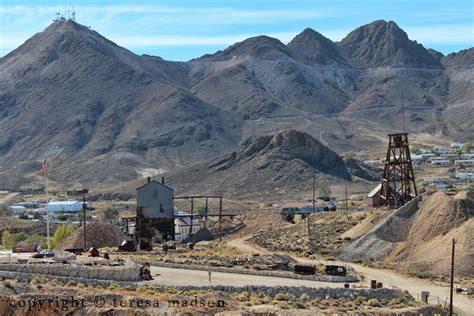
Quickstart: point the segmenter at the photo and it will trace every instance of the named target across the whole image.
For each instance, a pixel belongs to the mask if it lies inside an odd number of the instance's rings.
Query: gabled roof
[[[175,189],[170,186],[161,182],[156,180],[151,180],[153,181],[148,182],[145,184],[141,186],[136,189],[137,190],[141,189],[151,184],[152,184],[156,183],[161,185],[173,191],[175,191],[173,190]]]
[[[379,184],[373,189],[368,193],[367,197],[370,198],[377,194],[381,189],[382,185],[381,183]]]

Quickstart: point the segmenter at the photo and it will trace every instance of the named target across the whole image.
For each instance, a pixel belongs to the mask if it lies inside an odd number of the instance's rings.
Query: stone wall
[[[138,265],[134,264],[129,264],[121,266],[91,266],[71,264],[61,264],[57,263],[49,264],[42,263],[28,264],[17,264],[11,263],[9,264],[0,264],[0,271],[5,271],[43,275],[48,275],[64,277],[68,277],[88,279],[95,279],[121,281],[125,281],[132,282],[140,280],[139,269]]]

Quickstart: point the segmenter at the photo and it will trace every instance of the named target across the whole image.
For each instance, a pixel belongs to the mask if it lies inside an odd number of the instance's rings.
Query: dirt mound
[[[474,240],[474,202],[472,198],[472,192],[462,192],[453,197],[448,196],[444,192],[440,191],[429,196],[423,201],[412,222],[409,234],[405,242],[399,244],[385,260],[390,263],[401,262],[402,266],[408,269],[412,268],[429,271],[436,274],[448,274],[450,270],[451,242],[455,238],[457,242],[456,261],[456,273],[462,275],[474,275]]]
[[[382,211],[377,211],[369,215],[363,220],[358,224],[343,234],[340,238],[345,238],[356,239],[362,236],[371,230],[374,226],[385,218],[390,214],[390,211],[384,210],[380,210]]]
[[[474,257],[474,236],[472,232],[474,228],[474,203],[472,192],[462,192],[453,197],[443,192],[438,192],[421,196],[399,209],[375,226],[368,232],[350,244],[340,249],[337,256],[346,260],[381,261],[399,268],[410,270],[419,270],[428,271],[435,274],[448,274],[450,267],[450,247],[452,238],[457,240],[456,269],[456,274],[470,276],[474,275],[474,268],[472,264]]]
[[[86,238],[87,236],[86,244],[87,248],[92,247],[98,248],[107,247],[118,247],[122,241],[130,238],[123,233],[118,226],[112,224],[93,222],[86,225]],[[84,232],[82,226],[81,226],[70,236],[63,241],[58,248],[60,250],[64,250],[70,248],[83,248]]]

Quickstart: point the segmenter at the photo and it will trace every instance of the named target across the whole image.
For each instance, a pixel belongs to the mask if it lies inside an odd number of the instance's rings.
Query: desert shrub
[[[373,307],[379,307],[381,305],[379,301],[376,299],[369,299],[365,304],[365,305]]]
[[[355,301],[356,301],[356,303],[360,305],[361,304],[366,300],[366,298],[362,296],[358,296]]]
[[[77,281],[73,279],[69,279],[66,283],[66,286],[73,287],[77,286],[78,284],[78,282]]]
[[[108,289],[113,290],[117,289],[120,287],[115,283],[110,283],[108,287]]]
[[[287,301],[289,299],[288,294],[284,293],[279,293],[275,295],[275,299],[279,301]]]

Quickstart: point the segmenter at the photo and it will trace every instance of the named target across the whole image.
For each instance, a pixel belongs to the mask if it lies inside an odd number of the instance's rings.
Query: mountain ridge
[[[233,45],[223,51],[186,62],[171,62],[152,56],[139,56],[85,27],[71,21],[55,22],[0,60],[0,172],[6,184],[27,178],[34,180],[37,175],[36,162],[46,157],[59,167],[51,170],[51,178],[61,182],[98,183],[130,180],[141,175],[143,169],[152,168],[171,171],[230,152],[249,142],[282,129],[294,128],[305,131],[337,152],[365,150],[381,144],[380,135],[397,130],[401,120],[400,105],[404,94],[408,131],[466,140],[473,130],[472,117],[462,114],[472,104],[473,94],[472,48],[446,56],[438,56],[409,40],[393,22],[379,22],[365,26],[375,35],[388,28],[389,34],[358,39],[360,35],[350,35],[337,44],[313,30],[307,28],[286,45],[267,36],[255,37]],[[390,56],[384,61],[378,57],[363,69],[356,66],[380,50],[375,56]],[[397,53],[401,49],[414,46],[421,57]],[[353,53],[348,53],[349,42],[356,44]],[[365,50],[360,47],[368,43],[374,47]],[[394,36],[403,38],[400,46]]]

